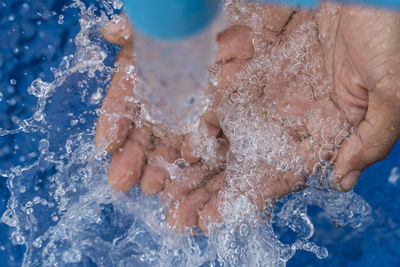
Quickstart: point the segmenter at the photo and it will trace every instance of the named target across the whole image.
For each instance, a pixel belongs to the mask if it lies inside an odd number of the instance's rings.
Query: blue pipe
[[[218,14],[222,0],[125,0],[125,7],[134,27],[142,33],[154,39],[173,40],[184,38],[196,33],[210,24]]]

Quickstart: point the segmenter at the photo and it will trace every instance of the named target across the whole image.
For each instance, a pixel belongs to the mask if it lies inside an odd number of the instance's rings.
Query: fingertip
[[[357,129],[348,139],[344,141],[339,153],[337,160],[337,166],[343,175],[351,170],[360,170],[362,171],[371,165],[382,160],[388,155],[400,136],[400,117],[398,111],[390,102],[382,102],[378,97],[371,93],[369,101],[370,101],[365,119],[360,124]]]
[[[207,124],[211,126],[219,129],[220,127],[219,119],[218,118],[216,114],[216,113],[211,110],[208,109],[203,113],[202,118],[205,122]]]
[[[205,186],[205,189],[213,195],[217,193],[221,188],[222,187],[222,183],[225,177],[225,171],[223,171],[214,176],[212,179],[208,180]]]
[[[200,159],[200,157],[195,156],[191,147],[190,142],[190,136],[188,135],[184,137],[186,138],[185,139],[181,146],[180,151],[181,157],[190,163],[194,163],[199,161]]]
[[[218,208],[218,200],[217,196],[213,196],[208,202],[204,204],[203,208],[200,210],[197,223],[200,229],[205,233],[212,231],[215,231],[217,228],[217,224],[220,224],[222,221],[222,217]]]
[[[146,194],[155,194],[161,192],[164,186],[164,184],[166,177],[166,173],[164,169],[158,166],[152,165],[153,164],[149,164],[144,167],[144,171],[142,177],[140,181],[140,187],[142,191]]]
[[[181,175],[181,177],[176,177],[172,179],[165,183],[165,187],[162,192],[161,197],[164,201],[168,203],[172,203],[182,199],[186,196],[190,194],[195,188],[199,188],[202,184],[204,180],[203,172],[200,166],[188,166],[190,167],[185,167],[184,171]]]
[[[361,175],[361,171],[357,170],[352,170],[343,177],[340,182],[338,188],[339,191],[343,192],[347,192],[353,188],[357,183]]]
[[[133,126],[132,120],[128,118],[119,118],[115,119],[111,118],[109,114],[102,114],[99,118],[97,125],[97,128],[95,138],[95,145],[100,148],[104,147],[108,153],[113,153],[122,146],[130,131]]]
[[[172,226],[174,226],[179,229],[184,229],[188,227],[193,228],[198,226],[198,213],[205,203],[210,199],[210,195],[206,190],[202,189],[198,189],[187,196],[182,200],[172,206],[170,211],[167,217],[167,222]]]
[[[122,15],[117,15],[111,20],[105,23],[104,24],[101,29],[101,34],[102,32],[103,36],[108,42],[119,45],[123,45],[132,42],[133,36],[133,29],[129,21],[126,16]]]
[[[234,25],[218,34],[217,41],[219,45],[216,55],[217,61],[227,61],[234,58],[241,59],[248,59],[254,57],[254,49],[252,41],[252,29],[247,26]]]
[[[111,187],[116,190],[123,191],[129,191],[136,183],[140,178],[142,174],[145,161],[145,155],[142,147],[138,144],[129,140],[117,151],[112,156],[108,173],[108,182]]]

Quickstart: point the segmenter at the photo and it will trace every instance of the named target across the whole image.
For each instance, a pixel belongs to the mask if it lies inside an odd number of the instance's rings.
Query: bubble
[[[249,227],[246,223],[242,223],[239,228],[239,230],[240,236],[245,237],[248,235],[249,235]]]
[[[37,238],[33,241],[32,245],[37,248],[41,248],[42,246],[42,240],[39,236],[39,238]]]
[[[46,153],[49,147],[49,141],[46,139],[41,139],[39,142],[39,147],[38,147],[40,152],[43,154],[44,153]]]
[[[36,111],[33,116],[34,120],[38,121],[42,121],[44,118],[44,114],[42,112],[38,111]]]
[[[329,254],[326,248],[322,247],[320,247],[316,252],[316,256],[320,259],[324,259],[328,257],[329,255]]]
[[[28,10],[30,7],[31,6],[27,3],[23,3],[22,6],[23,9]]]
[[[16,98],[10,98],[12,99],[8,99],[7,102],[10,106],[14,106],[18,103],[17,102]]]
[[[14,232],[11,235],[11,240],[14,245],[21,245],[25,243],[25,238],[21,234]]]
[[[33,213],[33,208],[30,208],[26,209],[26,214],[29,215]]]

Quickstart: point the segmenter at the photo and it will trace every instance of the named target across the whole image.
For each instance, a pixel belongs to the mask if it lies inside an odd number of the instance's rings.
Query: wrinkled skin
[[[103,28],[103,36],[108,41],[122,46],[116,60],[121,71],[115,73],[103,104],[103,111],[99,119],[95,141],[98,146],[105,146],[107,151],[113,154],[109,169],[109,183],[116,190],[126,191],[139,181],[141,189],[147,194],[161,193],[163,199],[172,205],[167,221],[178,228],[199,226],[203,231],[209,230],[206,221],[222,221],[219,205],[223,199],[223,192],[237,186],[225,172],[228,156],[234,154],[235,146],[231,139],[227,107],[253,108],[260,111],[260,118],[264,119],[266,128],[279,125],[278,136],[290,144],[283,155],[292,155],[294,168],[278,169],[275,161],[261,162],[259,167],[264,170],[259,178],[247,181],[248,187],[239,186],[241,192],[254,191],[253,200],[261,206],[265,199],[276,199],[303,187],[305,176],[319,171],[329,164],[334,170],[331,185],[341,191],[348,191],[356,184],[362,171],[372,164],[385,158],[400,136],[400,16],[394,13],[370,10],[365,8],[332,6],[327,4],[315,12],[298,11],[272,6],[257,7],[257,12],[265,15],[261,31],[255,31],[244,19],[236,21],[218,35],[217,41],[219,46],[217,53],[218,84],[214,90],[215,103],[201,118],[200,126],[204,128],[208,137],[216,139],[219,145],[216,159],[212,164],[198,157],[191,147],[190,136],[156,136],[151,125],[140,127],[133,122],[139,110],[129,99],[133,94],[134,79],[123,72],[127,65],[134,65],[133,31],[125,17],[118,24],[110,23]],[[269,59],[268,78],[248,87],[248,100],[245,104],[229,102],[241,81],[237,76],[258,58]],[[157,164],[158,155],[170,163],[181,157],[191,163],[183,168],[185,179],[171,179],[166,171]],[[296,60],[289,56],[275,57],[287,53],[285,49],[293,44],[299,47],[300,54],[307,50],[312,58],[302,57],[302,62],[313,62],[314,68],[310,76],[304,67],[299,70],[292,68]],[[295,42],[303,36],[307,36],[304,48]],[[254,39],[263,42],[264,48],[255,47]],[[313,77],[317,77],[311,85],[307,82]],[[282,151],[278,144],[272,150]]]

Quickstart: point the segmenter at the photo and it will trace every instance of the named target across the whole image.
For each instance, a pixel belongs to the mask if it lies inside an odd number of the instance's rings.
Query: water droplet
[[[39,121],[43,120],[44,116],[42,112],[38,111],[36,111],[33,115],[34,120]]]
[[[91,103],[94,104],[99,104],[102,97],[102,94],[99,92],[95,92],[97,93],[93,93],[91,97]]]
[[[42,246],[42,240],[39,236],[39,238],[35,239],[32,244],[33,246],[37,248],[41,248]]]
[[[60,218],[56,215],[54,215],[51,217],[54,222],[57,222],[59,219]]]
[[[26,209],[26,214],[28,215],[33,213],[33,208],[30,208]]]

